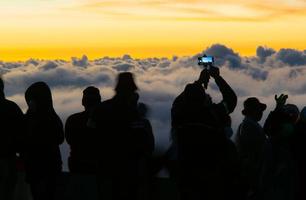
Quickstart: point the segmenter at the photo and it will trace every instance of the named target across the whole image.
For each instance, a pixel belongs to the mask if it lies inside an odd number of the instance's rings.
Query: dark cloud
[[[51,70],[49,69],[54,69],[59,66],[58,65],[58,64],[52,61],[48,61],[47,63],[43,64],[40,68],[44,71]]]
[[[276,52],[274,49],[266,47],[260,46],[256,49],[256,54],[258,58],[259,58],[261,62],[263,62],[267,59],[266,58],[272,55]]]
[[[119,72],[128,71],[132,70],[134,67],[134,65],[126,63],[121,63],[123,64],[118,64],[112,67]]]
[[[161,68],[165,68],[169,66],[170,66],[171,62],[172,61],[165,60],[167,61],[164,61],[158,64],[160,65],[157,65]]]
[[[18,62],[4,62],[0,61],[1,68],[10,69],[12,69],[17,68],[23,66],[24,63]]]
[[[276,58],[286,64],[287,64],[291,66],[296,66],[305,65],[306,63],[306,53],[302,51],[300,51],[293,49],[281,49],[277,52],[276,57]]]
[[[30,59],[24,63],[26,64],[24,65],[30,65],[31,64],[35,66],[39,65],[40,62],[38,61],[40,60]]]
[[[86,55],[82,55],[84,56],[80,59],[79,59],[75,57],[70,58],[72,59],[72,63],[74,66],[85,67],[89,65],[88,58]]]
[[[222,66],[228,62],[228,66],[233,69],[236,69],[241,67],[241,59],[238,53],[236,53],[231,49],[223,45],[219,44],[215,44],[208,48],[204,51],[205,54],[214,56],[216,65]]]

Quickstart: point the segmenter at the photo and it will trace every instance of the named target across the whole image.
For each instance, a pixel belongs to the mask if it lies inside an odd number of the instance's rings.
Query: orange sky
[[[3,0],[0,3],[0,60],[10,61],[17,60],[25,60],[30,58],[53,59],[69,59],[74,56],[80,56],[85,54],[91,59],[106,56],[121,56],[128,53],[134,57],[170,57],[174,55],[191,55],[199,52],[214,43],[223,43],[243,55],[254,55],[257,45],[265,45],[277,49],[284,47],[289,48],[306,49],[306,0],[258,0],[254,1],[248,0],[210,0],[204,1],[194,0],[102,0]]]

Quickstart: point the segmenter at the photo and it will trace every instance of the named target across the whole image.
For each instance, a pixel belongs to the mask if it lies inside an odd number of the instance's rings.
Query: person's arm
[[[210,71],[209,69],[210,76],[214,78],[217,85],[221,92],[223,98],[222,102],[224,105],[228,114],[233,112],[237,104],[237,97],[234,91],[233,90],[224,79],[220,76],[220,72],[218,68],[216,67],[211,66]]]
[[[274,110],[270,112],[264,124],[264,130],[266,135],[270,137],[277,132],[278,132],[279,126],[281,124],[281,120],[282,116],[281,110],[286,103],[286,101],[288,97],[288,95],[281,94],[279,97],[276,95],[275,94],[275,99],[276,105]]]

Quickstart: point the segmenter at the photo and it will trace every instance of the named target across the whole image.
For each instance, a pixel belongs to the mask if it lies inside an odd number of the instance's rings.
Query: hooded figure
[[[6,99],[4,93],[4,83],[0,76],[0,121],[1,125],[0,136],[0,199],[11,200],[13,199],[14,192],[16,181],[16,153],[19,153],[21,149],[22,136],[24,135],[23,113],[16,103],[13,102]]]
[[[49,200],[54,199],[56,180],[62,169],[62,164],[59,146],[64,140],[64,135],[62,122],[54,110],[53,107],[51,91],[48,85],[43,82],[36,82],[27,89],[25,93],[25,97],[28,107],[28,109],[25,117],[27,127],[27,131],[25,149],[25,156],[26,178],[30,185],[33,198],[33,200],[42,200],[40,199]]]

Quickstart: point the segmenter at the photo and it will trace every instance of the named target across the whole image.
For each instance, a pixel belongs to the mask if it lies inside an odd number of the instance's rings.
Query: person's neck
[[[258,122],[258,119],[257,121],[256,117],[249,115],[248,115],[244,117],[246,117],[246,118],[255,122]]]

